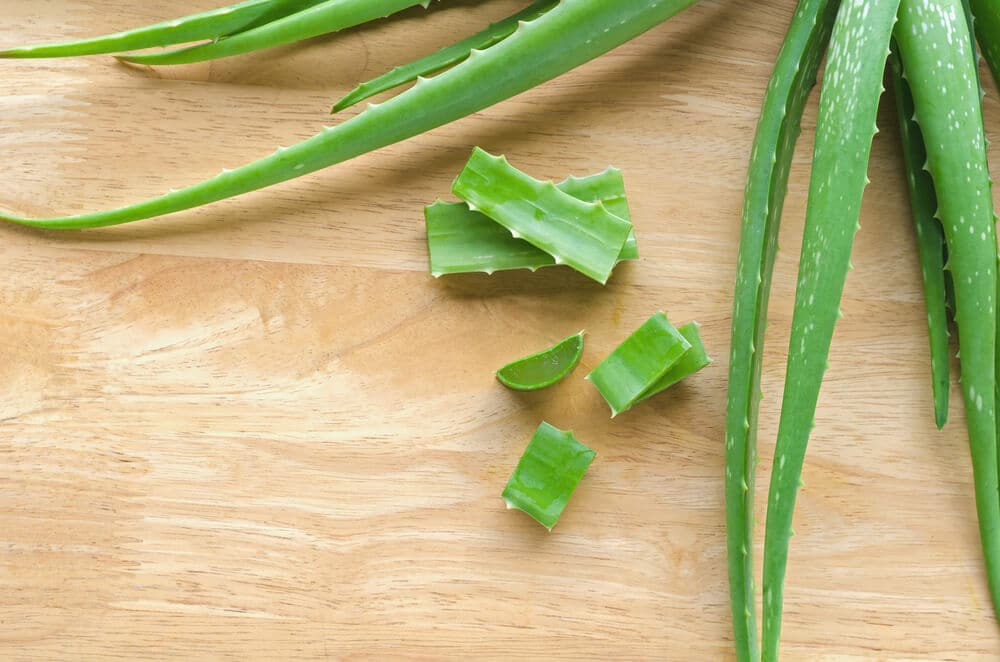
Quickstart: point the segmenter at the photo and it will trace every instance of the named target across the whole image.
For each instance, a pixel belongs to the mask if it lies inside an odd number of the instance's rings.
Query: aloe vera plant
[[[478,272],[491,274],[498,270],[527,269],[534,271],[542,267],[555,265],[556,261],[550,254],[521,239],[515,239],[505,227],[497,223],[481,212],[471,210],[466,203],[447,203],[440,200],[425,208],[428,249],[431,274],[436,277],[447,274]],[[555,185],[558,189],[584,202],[602,202],[609,212],[626,221],[631,221],[621,173],[612,167],[602,172],[583,178],[571,177]],[[638,250],[634,230],[630,230],[617,261],[638,259]]]
[[[554,183],[536,180],[510,165],[504,156],[494,156],[477,147],[453,185],[452,191],[474,210],[479,210],[509,230],[513,238],[524,240],[552,256],[556,264],[565,264],[602,284],[606,283],[632,230],[631,223],[610,213],[602,202],[586,202],[559,190]]]
[[[995,81],[1000,87],[1000,5],[994,0],[968,0],[971,10],[975,17],[975,32],[981,46],[983,55],[990,68]]]
[[[439,75],[419,81],[416,85],[379,105],[370,105],[365,111],[336,126],[326,128],[313,137],[241,167],[227,171],[202,182],[145,201],[111,210],[52,218],[30,218],[0,213],[0,220],[49,229],[75,229],[119,224],[178,212],[283,182],[395,143],[466,116],[532,88],[589,61],[647,31],[694,4],[697,0],[650,0],[643,2],[610,2],[606,0],[563,0],[559,5],[532,21],[522,21],[514,34],[485,50],[473,50],[467,59]],[[385,0],[369,0],[369,4],[383,6]]]

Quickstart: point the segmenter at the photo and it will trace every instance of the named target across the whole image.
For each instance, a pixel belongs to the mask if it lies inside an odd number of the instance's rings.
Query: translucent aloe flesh
[[[449,203],[438,201],[425,208],[425,217],[431,275],[436,277],[446,274],[481,272],[491,274],[496,271],[515,269],[536,269],[557,264],[552,256],[521,239],[514,239],[508,230],[480,212],[471,210],[466,203]],[[602,201],[611,213],[627,221],[631,220],[620,170],[610,168],[600,173],[582,178],[572,177],[556,185],[561,190],[581,200],[588,202]],[[618,261],[638,259],[638,250],[634,230],[630,230]]]
[[[801,480],[802,467],[833,334],[860,212],[862,195],[867,182],[867,170],[886,59],[899,0],[843,0],[833,28],[824,72],[807,208],[781,412],[768,500],[763,568],[763,615],[762,658],[767,662],[778,660],[784,583],[794,507]]]
[[[657,312],[628,337],[586,377],[598,390],[610,407],[613,417],[629,409],[644,398],[693,346],[670,322],[664,312]]]
[[[433,78],[425,79],[379,106],[371,105],[365,111],[302,142],[254,162],[220,174],[202,182],[145,201],[115,209],[63,217],[29,218],[0,213],[0,220],[49,229],[73,229],[107,226],[155,217],[193,208],[283,182],[395,143],[472,114],[532,88],[593,59],[643,33],[692,5],[697,0],[652,0],[640,3],[599,0],[577,0],[563,3],[531,22],[522,22],[512,35],[486,50],[472,52],[469,58]]]
[[[320,3],[310,3],[301,10],[279,17],[272,21],[240,32],[224,39],[163,52],[120,55],[119,59],[132,63],[150,65],[175,65],[192,63],[233,56],[292,43],[353,27],[403,10],[417,5],[428,6],[429,0],[327,0]]]
[[[509,230],[514,238],[521,238],[552,256],[556,264],[565,264],[602,284],[606,283],[632,229],[631,223],[612,214],[599,202],[585,202],[559,190],[554,183],[537,180],[511,166],[503,156],[494,156],[477,147],[453,185],[452,192],[476,210],[480,211]]]
[[[735,288],[731,341],[725,447],[725,475],[727,550],[735,650],[739,662],[749,662],[759,659],[755,598],[753,550],[754,496],[760,379],[767,310],[780,220],[791,163],[805,105],[827,46],[840,1],[826,0],[801,0],[793,16],[767,88],[753,145],[745,193]]]
[[[903,76],[902,65],[898,57],[898,49],[894,42],[890,59],[903,154],[923,280],[930,345],[932,385],[936,426],[940,429],[946,422],[948,413],[950,360],[948,322],[945,288],[945,241],[940,222],[934,216],[937,209],[937,201],[932,178],[925,167],[927,156],[919,126],[913,120],[914,110],[911,92]]]
[[[901,60],[911,89],[918,123],[927,149],[927,166],[934,182],[940,219],[948,249],[948,265],[953,281],[961,367],[961,388],[965,405],[981,538],[992,600],[996,609],[1000,612],[1000,498],[998,494],[998,466],[996,404],[996,345],[997,341],[996,280],[997,245],[979,85],[968,26],[960,0],[902,0],[895,34]]]
[[[504,39],[516,30],[519,22],[533,20],[554,7],[559,0],[541,0],[501,21],[492,24],[482,31],[468,38],[446,47],[425,57],[395,68],[385,74],[359,84],[333,106],[332,112],[338,112],[380,93],[442,70],[466,59],[473,50],[483,50]]]
[[[578,364],[582,356],[584,331],[580,331],[541,351],[507,364],[496,372],[497,380],[509,388],[522,391],[532,391],[548,387],[560,381],[570,374]]]
[[[574,491],[596,455],[594,451],[578,441],[571,432],[561,430],[544,421],[537,429],[501,495],[507,507],[522,510],[551,531],[559,519]]]
[[[677,330],[689,343],[690,347],[672,367],[657,381],[642,394],[637,402],[642,402],[680,382],[711,364],[712,360],[708,354],[701,338],[698,322],[691,322],[681,326]]]
[[[64,42],[12,48],[0,50],[0,58],[56,58],[121,52],[127,50],[138,50],[204,40],[216,40],[232,34],[251,29],[318,3],[324,0],[249,0],[244,2],[159,23],[103,36]]]

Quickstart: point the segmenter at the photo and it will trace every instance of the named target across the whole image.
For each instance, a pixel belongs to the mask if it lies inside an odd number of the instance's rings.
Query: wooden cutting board
[[[792,0],[707,0],[669,23],[550,84],[428,135],[287,184],[167,218],[97,231],[50,233],[0,226],[0,656],[6,660],[133,659],[730,659],[732,647],[725,562],[722,443],[731,298],[745,167],[762,94],[793,5]],[[892,106],[884,104],[861,228],[806,466],[789,566],[783,653],[786,660],[979,660],[1000,658],[1000,630],[990,609],[978,541],[965,430],[956,388],[947,429],[934,430],[924,309]],[[309,136],[330,120],[328,106],[358,81],[431,51],[524,5],[524,1],[452,2],[339,35],[203,65],[156,69],[128,68],[108,57],[0,63],[0,207],[31,215],[79,212],[127,203],[202,179]],[[447,192],[474,144],[499,153],[540,179],[588,174],[613,164],[623,169],[643,258],[620,268],[606,288],[564,269],[431,279],[428,274],[421,208]],[[658,308],[678,323],[697,319],[716,362],[701,374],[613,421],[584,374]],[[498,495],[533,430],[542,419],[573,431],[599,454],[553,534],[505,506]],[[222,0],[180,0],[165,4],[115,0],[3,0],[0,42],[9,44],[98,34],[210,8]],[[758,496],[764,500],[777,417],[815,117],[814,98],[792,175],[775,283],[765,369]],[[568,381],[535,395],[508,392],[492,378],[496,367],[583,328],[589,332],[582,365]],[[986,101],[989,133],[1000,146],[1000,106],[991,84]]]

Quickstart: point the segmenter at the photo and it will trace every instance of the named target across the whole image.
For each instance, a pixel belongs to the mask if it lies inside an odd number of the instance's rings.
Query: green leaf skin
[[[994,0],[970,0],[971,8],[975,18],[975,30],[985,59],[998,86],[1000,86],[1000,4]]]
[[[898,56],[898,49],[893,42],[890,60],[902,146],[903,161],[905,166],[923,281],[927,315],[931,358],[932,386],[936,425],[940,430],[947,421],[950,383],[949,378],[950,365],[948,321],[945,289],[945,241],[940,222],[934,216],[938,206],[932,178],[924,168],[927,158],[926,150],[919,127],[913,120],[914,110],[911,92],[903,76],[902,65]]]
[[[106,211],[40,219],[0,214],[0,220],[47,229],[76,229],[114,225],[174,213],[277,184],[350,159],[425,132],[481,110],[534,87],[591,60],[654,27],[696,2],[696,0],[649,0],[642,2],[609,2],[605,0],[577,0],[563,3],[532,22],[522,22],[514,34],[485,51],[473,51],[468,59],[437,76],[422,81],[380,105],[371,105],[363,112],[300,143],[233,170],[227,170],[208,180],[138,203]]]
[[[507,507],[522,510],[551,531],[559,519],[575,489],[596,455],[594,451],[578,441],[571,432],[563,431],[543,421],[534,434],[502,494]]]
[[[117,59],[135,64],[150,65],[173,65],[186,64],[234,56],[296,42],[353,27],[387,16],[417,5],[428,6],[430,0],[327,0],[321,3],[287,15],[255,28],[243,31],[228,38],[164,52],[120,55]]]
[[[657,312],[626,339],[586,377],[599,391],[611,408],[612,418],[632,407],[654,388],[667,372],[679,362],[691,348],[691,344],[669,321],[664,312]]]
[[[551,386],[568,376],[578,364],[582,356],[584,331],[581,331],[564,339],[547,349],[507,364],[496,372],[497,379],[505,386],[514,390],[525,391],[539,390]]]
[[[810,185],[780,419],[768,501],[763,569],[763,616],[762,657],[765,662],[777,662],[778,656],[784,582],[794,506],[800,483],[802,467],[840,303],[861,206],[885,64],[899,0],[843,0],[832,33],[823,78]]]
[[[636,404],[652,397],[676,384],[711,364],[712,360],[708,354],[700,335],[698,322],[691,322],[681,326],[676,330],[690,343],[690,349],[654,384],[642,394]]]
[[[382,75],[358,85],[333,106],[332,112],[336,113],[380,93],[442,70],[466,59],[473,50],[484,50],[508,37],[517,27],[520,21],[531,21],[548,11],[558,4],[558,0],[538,0],[528,7],[499,22],[491,24],[488,28],[466,39],[446,47],[434,53],[404,65],[399,66]]]
[[[565,264],[603,284],[607,282],[632,228],[631,223],[612,214],[599,202],[584,202],[558,189],[554,183],[536,180],[511,166],[503,156],[494,156],[477,147],[453,185],[452,192],[467,203],[474,210],[480,211],[509,230],[514,237],[523,239],[552,256],[557,264]]]
[[[937,215],[942,224],[948,250],[948,267],[953,278],[961,369],[961,386],[965,407],[973,469],[977,511],[990,591],[994,606],[1000,613],[1000,499],[998,493],[995,348],[997,340],[996,297],[996,273],[997,249],[980,93],[968,27],[960,0],[902,0],[895,36],[914,102],[916,120],[921,129],[928,154],[927,165],[934,182],[939,205]]]
[[[806,100],[816,81],[818,68],[828,43],[839,0],[801,0],[793,16],[770,79],[757,128],[746,185],[734,297],[726,427],[725,474],[727,550],[735,650],[738,662],[759,661],[755,613],[753,543],[754,515],[753,499],[754,493],[761,366],[768,303],[780,221],[793,153]]]
[[[318,4],[324,0],[249,0],[237,4],[135,29],[87,39],[0,50],[0,58],[56,58],[121,52],[127,50],[138,50],[203,40],[214,40],[262,25],[310,6]]]
[[[430,271],[434,277],[449,274],[480,272],[491,274],[496,271],[525,268],[533,271],[542,267],[555,265],[554,257],[523,240],[513,238],[508,230],[480,212],[471,210],[465,203],[449,203],[438,201],[425,209]],[[572,177],[556,185],[560,190],[586,202],[603,201],[609,211],[623,220],[631,221],[621,173],[618,169],[610,168],[600,173],[582,178]],[[617,261],[638,259],[638,251],[634,230],[631,229]]]

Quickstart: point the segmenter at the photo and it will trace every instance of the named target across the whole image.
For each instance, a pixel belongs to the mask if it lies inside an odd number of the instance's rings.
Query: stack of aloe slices
[[[611,168],[585,178],[570,177],[558,185],[537,180],[514,168],[503,156],[494,156],[477,147],[463,170],[455,181],[452,190],[464,203],[448,203],[439,201],[425,209],[431,275],[479,272],[526,268],[533,271],[541,267],[564,264],[605,285],[618,261],[637,259],[638,251],[620,170]]]

